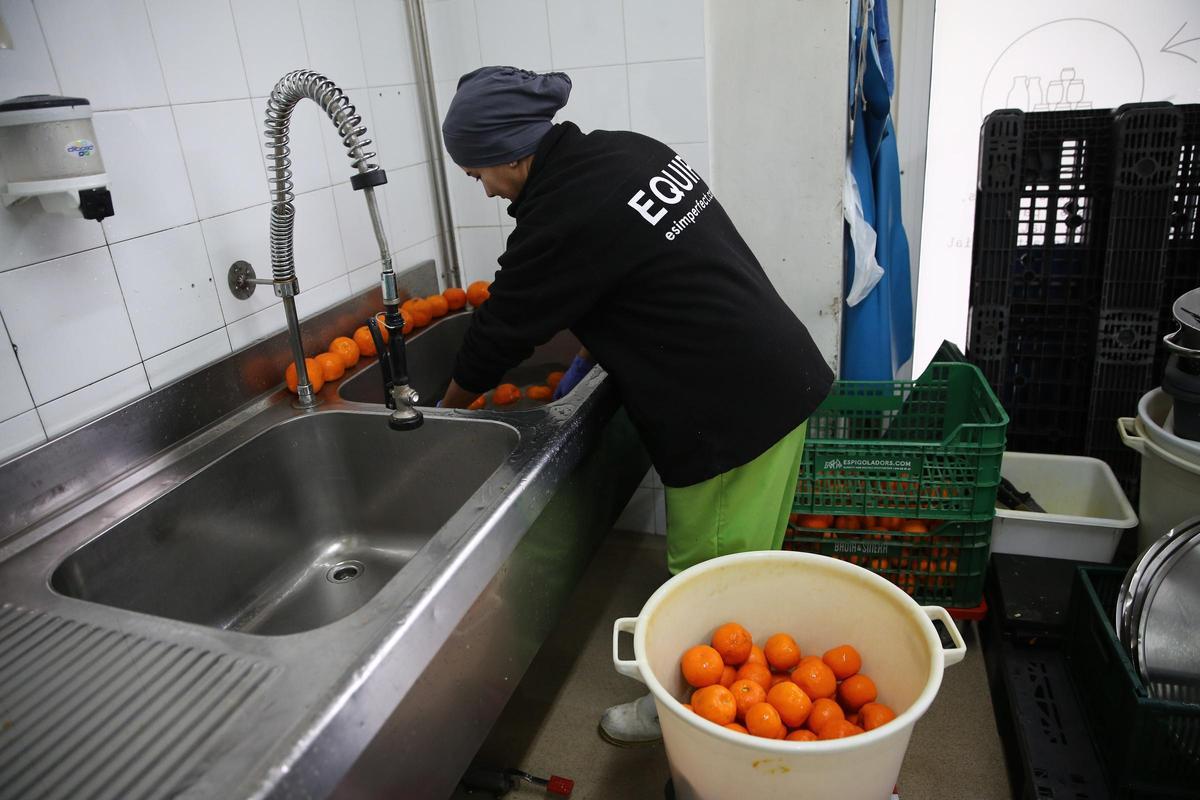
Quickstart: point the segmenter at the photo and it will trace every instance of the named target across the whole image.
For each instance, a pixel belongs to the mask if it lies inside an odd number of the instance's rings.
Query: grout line
[[[549,61],[550,71],[556,71],[554,55],[553,40],[551,30],[551,25],[548,0],[543,0],[543,4],[544,8],[547,26],[546,30],[550,63]]]
[[[8,331],[7,324],[3,318],[3,314],[0,310],[0,330],[3,330],[12,352],[15,361],[30,400],[31,407],[25,411],[20,412],[9,419],[32,410],[36,410],[37,405],[33,398],[33,394],[19,356],[19,346],[12,342],[11,335]],[[42,427],[43,434],[45,435],[45,428],[38,416],[39,423]]]
[[[140,362],[137,364],[132,364],[121,368],[110,374],[105,375],[97,379],[50,399],[36,405],[36,409],[39,410],[52,403],[56,402],[85,389],[116,376],[122,373],[133,369],[138,366],[143,366],[143,373],[145,373],[144,366]]]
[[[36,3],[30,0],[30,6],[34,13],[34,17],[47,55],[47,60],[50,61],[52,73],[56,82],[56,88],[59,93],[63,93],[62,85],[62,81],[58,74],[45,32]]]
[[[352,4],[354,17],[354,21],[358,43],[358,52],[363,70],[364,80],[365,84],[370,85],[370,79],[367,73],[364,52],[366,48],[362,38],[362,31],[359,18],[358,7],[360,0],[355,0]],[[358,88],[365,88],[367,87],[356,87]]]
[[[236,15],[233,8],[232,0],[227,0],[230,16],[230,21],[232,26],[235,39],[235,43],[239,54],[239,60],[242,67],[243,77],[248,97],[252,91],[250,84],[248,71],[246,67],[245,56],[240,40]]]
[[[132,324],[132,316],[129,311],[128,302],[125,295],[125,291],[121,282],[119,271],[116,267],[115,260],[110,248],[106,247],[109,262],[111,266],[114,277],[117,283],[130,332],[134,339],[139,358],[139,363],[144,362],[145,358],[143,354],[136,330]]]
[[[621,5],[621,26],[622,46],[625,57],[624,67],[625,73],[626,97],[626,108],[628,115],[628,125],[631,132],[634,128],[632,109],[632,94],[630,82],[629,71],[627,34],[625,8],[625,4],[628,0],[622,0]]]

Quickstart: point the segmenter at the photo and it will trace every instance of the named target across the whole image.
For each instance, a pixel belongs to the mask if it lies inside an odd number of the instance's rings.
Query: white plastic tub
[[[1005,452],[1000,473],[1020,491],[1029,492],[1047,513],[1035,513],[996,508],[991,547],[993,553],[1012,553],[1109,563],[1114,556],[1122,534],[1138,525],[1138,518],[1109,466],[1096,458],[1052,454]]]
[[[940,687],[944,667],[962,660],[966,647],[944,608],[919,606],[895,585],[862,568],[827,557],[787,551],[760,551],[727,556],[704,562],[673,577],[648,600],[638,617],[615,620],[612,657],[617,671],[646,683],[655,698],[676,795],[681,800],[830,800],[882,800],[891,796],[915,722],[925,713]],[[841,740],[802,742],[768,740],[720,728],[681,706],[690,694],[678,665],[687,648],[710,641],[714,629],[731,620],[743,624],[759,644],[776,631],[793,634],[804,653],[819,653],[846,642],[855,646],[864,658],[862,672],[876,681],[880,700],[897,711],[897,719],[875,730]],[[634,660],[622,660],[616,651],[620,632],[633,632]],[[942,619],[955,642],[955,649],[944,650],[931,620]]]

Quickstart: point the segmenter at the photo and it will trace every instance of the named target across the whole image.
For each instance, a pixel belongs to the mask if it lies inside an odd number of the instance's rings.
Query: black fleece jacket
[[[689,486],[751,461],[804,421],[827,395],[833,376],[808,332],[780,297],[706,183],[669,147],[636,133],[597,131],[585,135],[571,122],[556,125],[541,142],[522,193],[508,210],[516,220],[487,301],[474,314],[454,369],[455,382],[469,391],[484,392],[559,330],[569,327],[611,377],[666,486]]]

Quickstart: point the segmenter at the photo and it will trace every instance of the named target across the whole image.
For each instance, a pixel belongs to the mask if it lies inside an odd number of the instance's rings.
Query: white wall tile
[[[464,74],[481,67],[481,60],[474,2],[470,0],[429,0],[426,4],[427,23],[434,80],[439,81],[456,81]]]
[[[436,266],[441,264],[439,247],[440,237],[435,236],[429,239],[399,251],[393,254],[393,267],[398,274],[426,261],[434,261]],[[440,268],[438,272],[440,282]]]
[[[98,248],[82,253],[0,274],[0,309],[35,402],[40,405],[138,363],[140,358],[108,249]],[[64,353],[77,349],[80,355],[64,365]]]
[[[547,0],[553,62],[556,69],[624,64],[626,60],[624,30],[621,0],[590,0],[583,2],[576,0]]]
[[[0,463],[4,462],[10,458],[26,451],[47,440],[37,411],[31,410],[13,418],[0,422]]]
[[[259,278],[269,278],[272,274],[269,245],[269,205],[265,204],[202,221],[201,226],[209,258],[210,266],[224,318],[228,324],[280,302],[269,286],[259,286],[247,300],[240,300],[234,297],[228,288],[227,277],[229,268],[235,261],[244,260],[251,264]]]
[[[276,301],[275,305],[265,308],[250,315],[229,323],[227,330],[231,345],[235,351],[268,337],[286,328],[286,322],[283,310],[279,307],[281,301]]]
[[[332,123],[324,113],[315,103],[303,101],[293,109],[289,132],[289,142],[292,177],[295,192],[306,192],[331,185],[325,142],[321,130],[322,125],[332,130]],[[266,165],[265,113],[268,100],[264,98],[252,100],[253,121],[261,146],[260,152]]]
[[[506,65],[542,72],[552,70],[550,38],[545,0],[476,0],[475,5],[479,38],[481,61],[483,65]]]
[[[704,60],[697,60],[636,64],[629,64],[630,117],[633,130],[665,142],[698,142],[707,140],[707,117],[705,71]]]
[[[298,195],[294,203],[296,212],[294,234],[296,273],[303,291],[324,283],[347,272],[332,189],[327,188],[311,193]]]
[[[99,112],[93,118],[97,138],[101,142],[105,167],[110,179],[116,214],[101,222],[107,239],[111,243],[196,221],[197,214],[173,116],[169,107],[123,111]]]
[[[63,94],[89,98],[94,110],[141,107],[166,104],[168,96],[143,0],[108,0],[102,8],[81,6],[76,0],[36,0],[35,5]]]
[[[298,315],[303,320],[322,310],[338,303],[348,298],[351,293],[348,277],[343,274],[337,278],[303,291],[297,296],[296,301]],[[315,354],[322,352],[327,343],[309,338],[304,342],[306,353]]]
[[[577,69],[570,71],[573,85],[568,104],[556,116],[557,121],[569,120],[575,123],[586,133],[596,129],[609,130],[630,130],[630,99],[625,65]]]
[[[236,99],[250,97],[229,0],[147,0],[147,7],[170,100],[174,104]]]
[[[507,208],[508,202],[498,198],[488,198],[481,183],[467,176],[463,170],[455,165],[447,154],[445,158],[448,190],[455,224],[462,226],[487,226],[498,225],[503,208]]]
[[[38,407],[38,413],[49,437],[58,436],[106,414],[149,392],[150,388],[141,363],[105,378]]]
[[[42,212],[40,202],[27,200],[16,205],[0,209],[0,272],[6,270],[98,247],[104,245],[104,233],[101,225],[93,221]]]
[[[353,190],[349,183],[333,186],[333,194],[339,227],[348,270],[353,270],[380,258],[379,249],[366,203],[361,193]],[[386,192],[375,194],[385,223],[389,220],[388,213],[388,196]]]
[[[144,363],[150,386],[156,390],[189,373],[220,359],[232,351],[227,332],[223,327],[148,359]]]
[[[655,524],[654,489],[638,488],[634,492],[629,502],[613,526],[620,530],[651,533],[655,533]]]
[[[667,518],[665,498],[665,491],[660,487],[654,489],[655,503],[655,533],[664,535],[668,534]]]
[[[15,47],[9,49],[0,49],[0,99],[40,93],[62,94],[52,65],[46,43],[31,0],[0,0],[0,15],[8,29]]]
[[[110,248],[128,312],[143,359],[157,355],[224,326],[223,320],[199,222],[115,244]]]
[[[7,420],[21,413],[32,409],[34,405],[26,384],[25,379],[4,326],[0,323],[0,420]]]
[[[707,182],[709,182],[709,159],[707,142],[693,142],[691,143],[679,143],[670,145],[687,163],[694,170]]]
[[[302,19],[309,58],[309,65],[332,80],[342,89],[366,86],[366,77],[361,49],[357,18],[350,3],[325,0],[300,0]]]
[[[415,84],[372,88],[369,93],[372,118],[376,127],[370,132],[379,155],[378,164],[389,170],[428,160],[425,136],[419,99]]]
[[[460,255],[464,285],[477,280],[492,281],[499,268],[497,260],[504,250],[503,237],[499,226],[458,229]]]
[[[379,283],[379,278],[381,271],[381,262],[377,261],[348,272],[348,278],[352,293],[357,293],[371,287],[377,287]],[[396,272],[400,271],[393,260],[393,267]]]
[[[248,207],[268,200],[264,152],[260,149],[250,99],[224,102],[174,106],[173,110],[183,149],[183,153],[198,212],[201,219]]]
[[[414,82],[415,78],[404,0],[355,0],[363,58],[368,86],[380,86]]]
[[[658,61],[672,59],[704,58],[704,15],[703,0],[625,0],[624,11],[627,55],[630,62]]]
[[[388,207],[391,223],[389,243],[393,250],[401,250],[434,236],[437,232],[433,206],[434,200],[428,164],[417,164],[412,166],[390,172],[388,186]]]
[[[320,121],[319,126],[324,143],[332,184],[348,182],[355,172],[352,167],[348,152],[331,119],[326,115]],[[345,90],[348,100],[355,108],[355,114],[361,117],[360,127],[365,127],[367,131],[366,136],[374,141],[377,135],[370,101],[371,93],[367,88]],[[369,153],[377,150],[373,143],[366,148]],[[374,163],[380,163],[376,158],[370,160]]]
[[[290,71],[306,67],[309,61],[298,0],[232,0],[232,7],[239,45],[251,95],[255,97],[266,97],[280,78]]]

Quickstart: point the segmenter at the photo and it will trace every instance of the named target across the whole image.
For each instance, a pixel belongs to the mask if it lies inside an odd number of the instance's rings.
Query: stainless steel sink
[[[70,555],[52,574],[51,586],[64,595],[135,611],[225,629],[267,635],[288,634],[320,627],[350,614],[371,598],[447,521],[509,456],[520,440],[516,430],[502,424],[428,419],[420,429],[400,435],[388,431],[377,416],[342,412],[292,419],[259,435]]]
[[[455,359],[470,322],[470,313],[462,312],[444,318],[412,337],[408,352],[410,384],[420,394],[422,406],[434,406],[442,397],[451,380]],[[578,340],[567,331],[563,331],[535,350],[531,357],[504,376],[503,381],[522,386],[544,383],[547,375],[554,370],[565,370],[580,347]],[[353,376],[341,382],[337,391],[342,399],[354,402],[383,404],[383,392],[378,362],[372,361]],[[500,411],[525,411],[540,404],[522,401],[506,409],[494,409]]]

